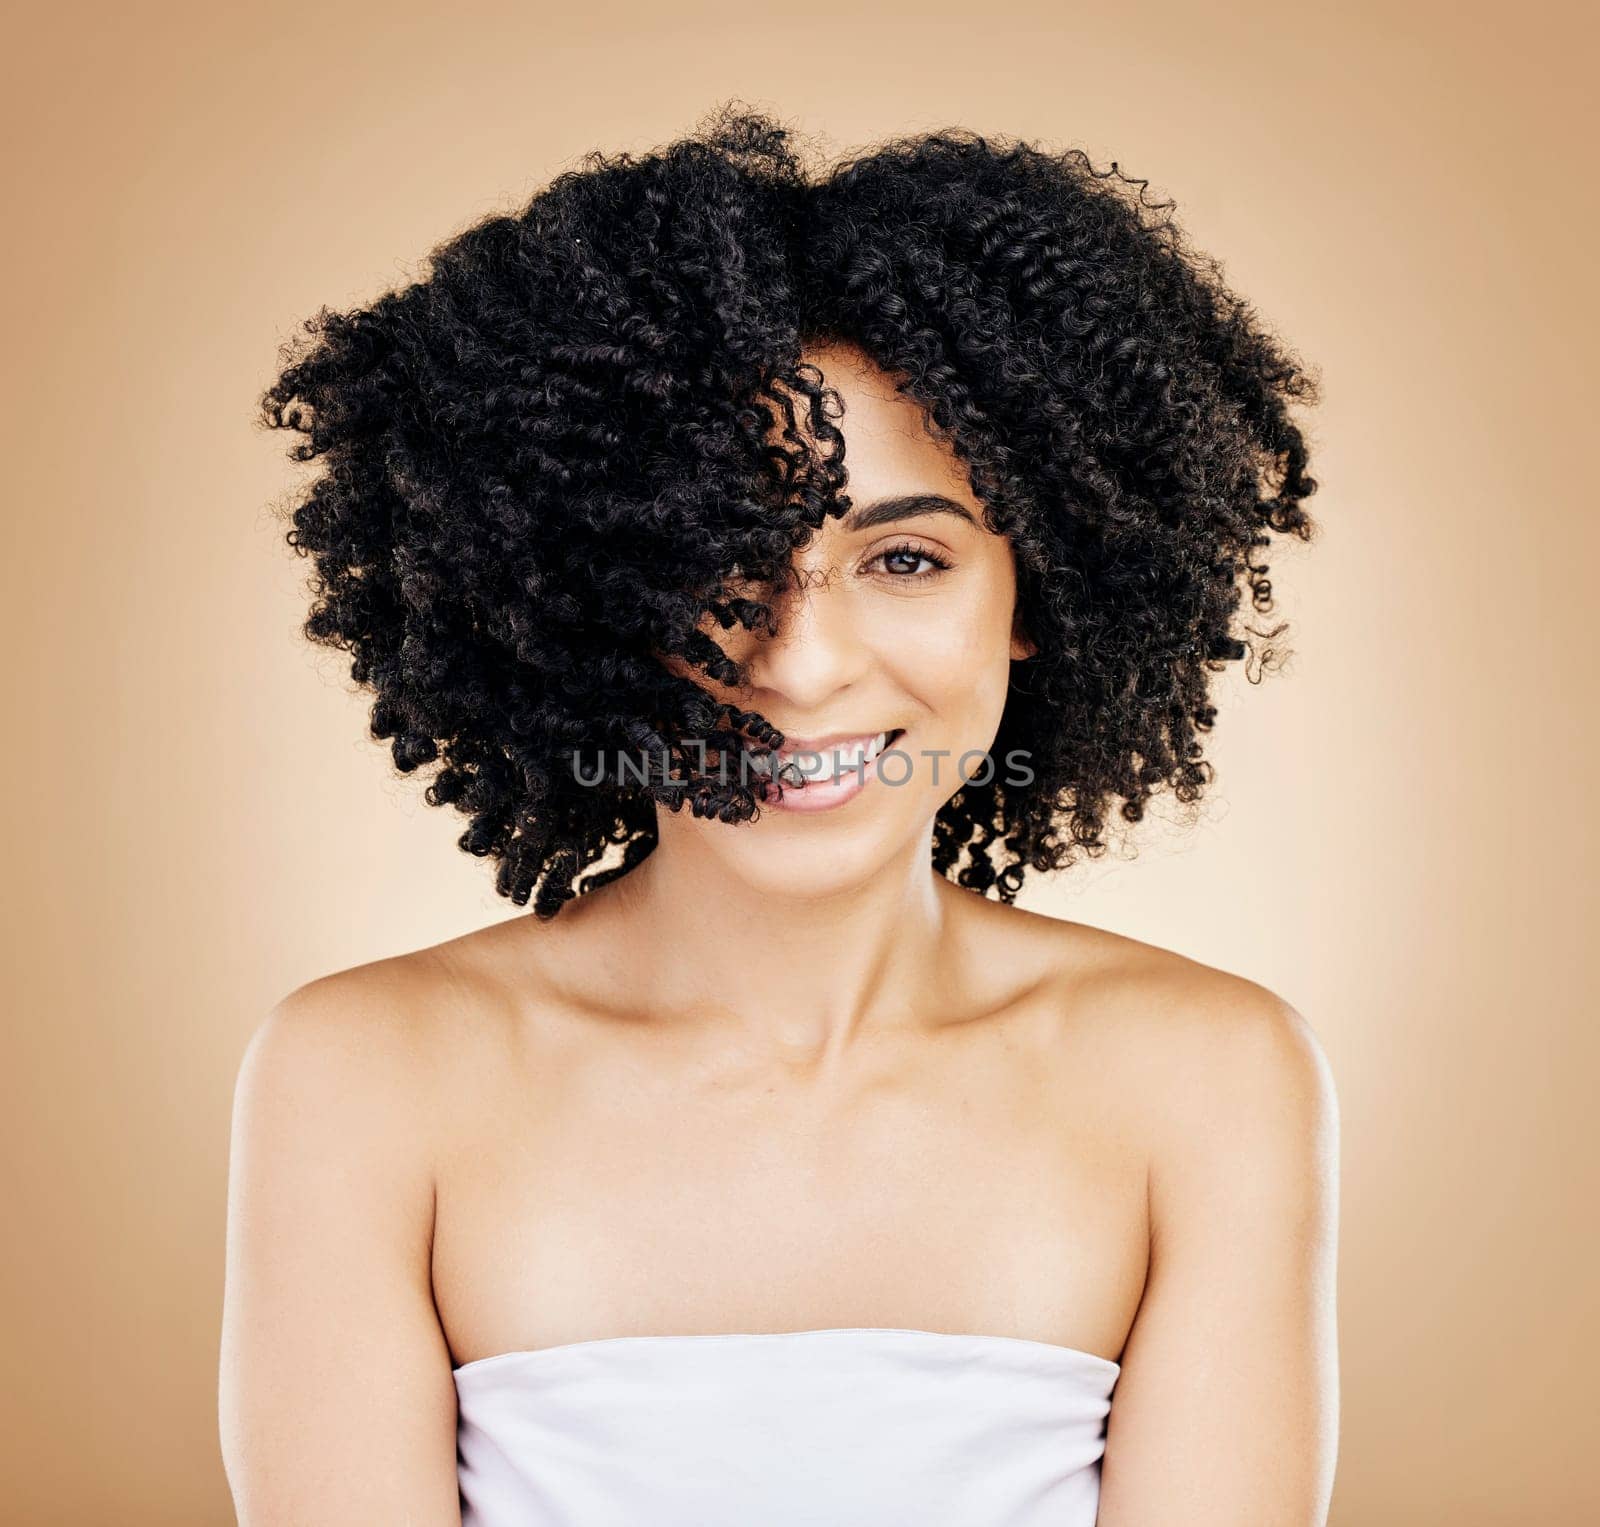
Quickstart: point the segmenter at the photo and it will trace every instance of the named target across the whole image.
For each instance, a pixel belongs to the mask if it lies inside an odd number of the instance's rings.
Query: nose
[[[751,690],[781,694],[786,701],[786,709],[807,718],[824,716],[826,700],[837,690],[856,680],[870,663],[870,653],[853,620],[851,602],[826,574],[800,572],[791,586],[782,591],[768,591],[764,597],[772,607],[777,629],[774,634],[750,633],[734,656],[743,663]]]

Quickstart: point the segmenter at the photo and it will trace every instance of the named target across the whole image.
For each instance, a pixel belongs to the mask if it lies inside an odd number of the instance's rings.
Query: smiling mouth
[[[824,747],[787,743],[776,753],[778,776],[786,783],[833,781],[839,776],[864,768],[903,735],[904,728],[896,728],[870,736],[864,736]]]

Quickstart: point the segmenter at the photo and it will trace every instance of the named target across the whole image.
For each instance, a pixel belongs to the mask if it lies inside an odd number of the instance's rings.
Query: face
[[[784,588],[741,590],[772,605],[777,632],[723,631],[708,615],[703,628],[746,671],[748,687],[731,689],[674,659],[673,667],[721,699],[761,713],[786,734],[785,751],[816,742],[816,752],[794,759],[810,782],[766,803],[755,823],[725,824],[659,810],[662,849],[681,833],[748,884],[823,892],[871,874],[896,853],[928,853],[934,816],[967,777],[986,771],[984,755],[998,732],[1012,664],[1035,650],[1015,626],[1017,577],[1010,542],[986,530],[964,468],[949,448],[928,435],[920,411],[860,349],[832,342],[804,353],[842,397],[849,515],[829,519],[793,560],[794,577]],[[887,749],[863,768],[833,748],[881,739],[891,733]],[[1005,759],[987,765],[1004,777]]]

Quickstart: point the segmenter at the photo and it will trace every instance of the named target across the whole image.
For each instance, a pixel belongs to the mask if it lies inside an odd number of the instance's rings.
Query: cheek
[[[901,615],[892,645],[895,671],[903,688],[919,696],[932,712],[951,717],[986,718],[1003,704],[1009,686],[1011,628],[1008,602],[1001,591],[987,588],[957,601],[931,600]]]

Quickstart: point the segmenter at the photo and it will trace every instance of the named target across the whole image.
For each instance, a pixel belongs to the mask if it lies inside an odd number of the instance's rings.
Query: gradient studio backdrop
[[[1594,1522],[1600,1501],[1593,1460],[1595,954],[1592,626],[1586,596],[1600,542],[1583,439],[1592,439],[1596,204],[1583,86],[1596,61],[1580,5],[1064,5],[824,4],[764,12],[592,3],[561,16],[533,6],[320,5],[313,16],[257,7],[48,5],[12,20],[4,70],[7,678],[6,1139],[1,1519],[20,1524],[228,1524],[214,1417],[230,1092],[246,1038],[274,999],[312,977],[518,914],[452,841],[461,824],[392,773],[340,662],[298,639],[303,573],[267,511],[299,472],[250,421],[280,340],[321,303],[352,305],[411,277],[429,246],[486,212],[511,208],[592,146],[648,148],[735,95],[840,148],[947,124],[1078,145],[1177,198],[1179,219],[1322,376],[1326,401],[1312,419],[1321,542],[1276,548],[1272,568],[1295,654],[1286,672],[1224,690],[1214,793],[1195,832],[1150,820],[1134,860],[1102,861],[1025,892],[1024,905],[1111,927],[1248,975],[1289,997],[1319,1030],[1338,1079],[1345,1127],[1341,1288],[1344,1417],[1335,1527]]]

